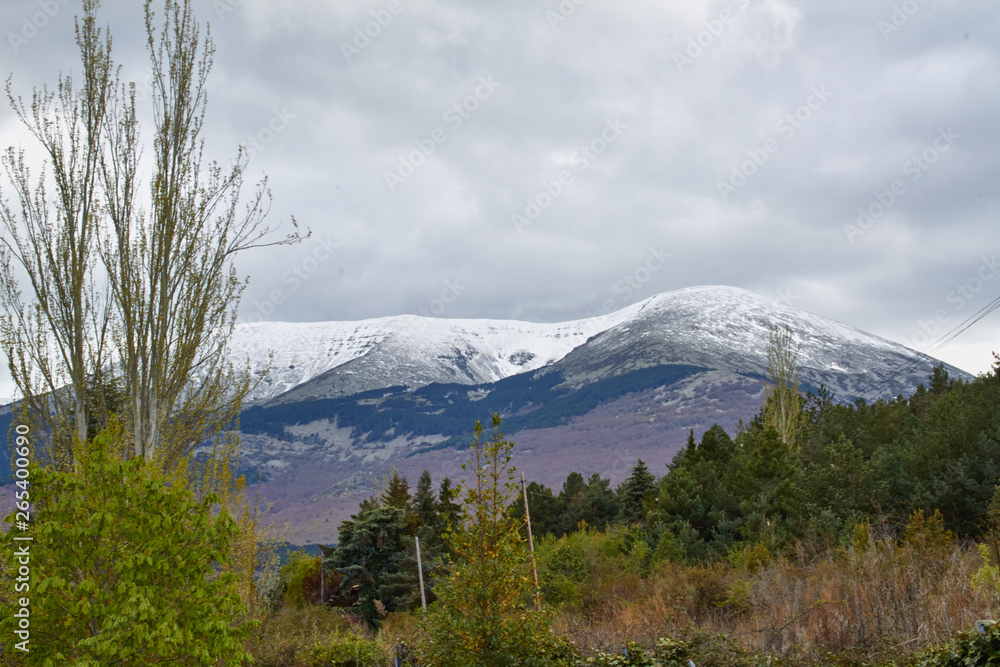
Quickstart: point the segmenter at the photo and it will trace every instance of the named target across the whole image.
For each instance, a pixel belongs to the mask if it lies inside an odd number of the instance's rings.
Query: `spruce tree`
[[[634,467],[630,476],[622,485],[620,496],[622,500],[624,521],[631,523],[641,521],[645,514],[645,503],[654,496],[656,478],[648,469],[644,461],[640,458]]]

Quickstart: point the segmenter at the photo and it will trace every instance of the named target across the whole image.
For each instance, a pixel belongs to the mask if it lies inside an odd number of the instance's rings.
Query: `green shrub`
[[[48,667],[67,665],[145,665],[162,663],[196,665],[238,664],[247,658],[241,642],[254,623],[240,624],[235,620],[247,615],[234,586],[236,577],[233,573],[216,574],[217,565],[226,561],[238,527],[225,511],[213,513],[214,494],[199,503],[186,487],[168,482],[155,466],[138,457],[122,462],[117,455],[126,447],[121,425],[115,420],[90,443],[78,443],[78,464],[72,473],[31,468],[30,500],[34,503],[30,557],[31,573],[29,590],[31,633],[27,664]],[[0,536],[0,546],[8,567],[17,565],[15,556],[17,529]],[[7,615],[0,623],[7,650],[14,650],[16,619]]]
[[[933,648],[918,654],[913,663],[915,667],[986,667],[992,665],[1000,665],[1000,625],[995,621],[981,621],[983,631],[973,630],[962,633],[942,647]]]
[[[334,636],[329,640],[312,647],[308,654],[308,664],[312,667],[373,667],[385,665],[391,658],[376,641],[352,634]]]

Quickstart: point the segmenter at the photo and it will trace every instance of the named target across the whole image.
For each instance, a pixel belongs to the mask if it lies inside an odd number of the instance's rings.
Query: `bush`
[[[376,641],[351,634],[335,636],[319,645],[313,646],[308,654],[308,664],[312,667],[372,667],[385,664],[392,658]]]
[[[46,666],[106,664],[143,666],[161,662],[189,665],[217,665],[220,659],[238,663],[247,658],[241,642],[252,623],[234,627],[233,619],[245,616],[232,573],[216,575],[214,569],[228,558],[230,541],[238,529],[225,510],[213,517],[213,495],[198,503],[184,486],[167,483],[155,466],[138,457],[124,462],[115,457],[126,445],[120,424],[113,418],[109,427],[90,443],[78,443],[79,461],[74,472],[66,473],[36,468],[30,471],[30,499],[34,504],[30,557],[31,575],[29,592],[31,631],[28,664]],[[4,558],[15,567],[16,529],[0,537]],[[15,648],[14,619],[8,615],[0,624],[8,650]]]
[[[985,621],[980,623],[980,629],[965,632],[943,646],[926,651],[918,655],[914,663],[915,667],[983,667],[1000,664],[1000,625],[995,621]]]

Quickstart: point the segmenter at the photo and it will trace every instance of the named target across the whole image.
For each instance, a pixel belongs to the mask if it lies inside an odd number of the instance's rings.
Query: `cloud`
[[[238,268],[252,280],[243,303],[263,302],[276,289],[288,293],[268,317],[286,320],[354,319],[426,311],[451,279],[466,285],[440,316],[566,320],[695,284],[732,284],[769,296],[902,342],[944,306],[956,324],[1000,293],[1000,282],[989,284],[958,311],[947,294],[1000,245],[995,223],[1000,206],[998,132],[994,119],[1000,106],[1000,17],[986,3],[920,3],[899,27],[892,23],[895,3],[732,2],[686,3],[630,2],[456,3],[452,2],[280,3],[225,0],[198,6],[218,45],[205,130],[210,154],[224,158],[267,129],[276,112],[292,115],[255,156],[250,171],[270,176],[275,221],[295,217],[319,236],[332,235],[342,244],[292,292],[284,275],[315,252],[311,244],[243,257]],[[54,71],[76,65],[71,18],[65,8],[15,55],[1,44],[17,91],[54,80]],[[137,74],[143,61],[140,10],[118,4],[104,8],[116,40],[117,59]],[[990,362],[987,318],[938,355],[965,369],[984,371]],[[884,215],[851,242],[844,229],[896,179],[907,186]],[[651,245],[669,250],[671,258],[625,298],[614,286],[645,263]],[[511,221],[568,169],[573,178],[530,225],[519,231]],[[958,136],[914,182],[905,165],[949,126]],[[38,3],[11,1],[0,6],[0,34],[14,33]],[[627,127],[581,170],[581,155],[616,117]],[[391,190],[385,173],[399,171],[401,162],[421,162]],[[717,184],[731,183],[735,166],[745,181],[723,200]],[[5,145],[17,135],[5,111],[0,126]],[[487,96],[475,97],[483,78],[499,83]],[[434,153],[409,158],[430,144]]]

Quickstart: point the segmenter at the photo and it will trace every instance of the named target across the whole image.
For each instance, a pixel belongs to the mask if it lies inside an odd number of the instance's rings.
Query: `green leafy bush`
[[[993,665],[1000,665],[1000,625],[995,621],[982,621],[981,626],[982,632],[978,629],[964,632],[948,643],[941,647],[930,649],[918,655],[913,663],[915,667],[985,667]]]
[[[308,655],[308,664],[312,667],[370,667],[387,664],[390,657],[376,641],[352,634],[336,635],[329,640],[312,647]]]
[[[31,470],[30,500],[34,503],[30,557],[30,614],[31,634],[27,664],[48,667],[95,665],[142,666],[161,663],[214,666],[224,659],[235,665],[248,658],[241,643],[252,622],[238,627],[234,620],[245,616],[231,573],[216,575],[216,566],[228,559],[230,542],[238,527],[224,510],[213,517],[213,495],[196,502],[187,487],[167,482],[155,466],[138,457],[123,462],[117,456],[126,443],[119,423],[113,419],[111,425],[90,443],[79,443],[76,471],[66,473],[37,468]],[[0,546],[9,566],[14,564],[16,529],[0,536]],[[15,619],[5,613],[0,628],[8,649],[13,650]]]

